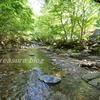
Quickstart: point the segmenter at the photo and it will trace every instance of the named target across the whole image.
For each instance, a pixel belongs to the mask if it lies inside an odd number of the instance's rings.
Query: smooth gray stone
[[[45,82],[46,83],[57,83],[61,81],[61,78],[59,78],[53,75],[43,75],[39,77],[40,80]]]
[[[95,66],[91,67],[91,69],[97,70],[97,68],[98,67]]]

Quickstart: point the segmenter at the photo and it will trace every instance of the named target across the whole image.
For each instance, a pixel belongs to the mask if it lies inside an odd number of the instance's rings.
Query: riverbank
[[[65,50],[61,49],[51,49],[50,47],[46,46],[42,46],[38,48],[40,49],[40,50],[46,54],[46,56],[50,58],[53,65],[55,65],[62,69],[62,74],[63,72],[62,79],[62,86],[63,84],[62,88],[59,89],[62,90],[58,92],[57,95],[62,95],[61,92],[64,93],[64,94],[68,94],[70,95],[66,90],[65,88],[67,83],[68,85],[67,81],[69,82],[69,84],[71,79],[68,80],[70,74],[72,76],[75,82],[75,85],[77,84],[78,85],[84,84],[82,87],[83,89],[81,92],[79,89],[80,93],[79,97],[76,97],[77,99],[74,100],[94,100],[92,99],[97,95],[96,98],[98,100],[99,100],[100,96],[100,92],[99,94],[100,88],[100,65],[99,60],[100,62],[100,56],[90,56],[92,55],[84,56],[85,55],[79,56],[79,54],[70,52],[70,51]],[[88,97],[86,96],[85,99],[83,95],[85,95],[89,95],[90,94],[91,96],[90,98],[86,98]],[[59,87],[61,87],[59,84],[58,86],[54,87],[54,90],[56,87],[57,91]],[[88,92],[86,90],[84,90],[84,88],[88,87],[87,88]],[[88,65],[83,67],[82,65],[83,65],[85,64]],[[82,91],[86,92],[82,95]],[[98,61],[98,66],[96,66],[96,65]],[[75,99],[67,99],[69,100],[73,100]],[[67,79],[66,83],[64,80],[66,80]],[[73,86],[74,84],[72,84],[72,88]],[[84,85],[85,85],[87,86],[84,87]],[[92,92],[89,93],[89,91],[90,91]],[[69,89],[68,86],[67,88]],[[63,92],[66,91],[65,93]],[[80,88],[79,86],[78,88]],[[98,93],[96,94],[94,93]],[[73,55],[75,56],[72,56]]]
[[[74,71],[74,67],[75,69],[77,65],[78,68],[82,68],[78,71],[81,71],[81,69],[87,73],[91,72],[100,71],[100,68],[98,64],[98,66],[95,70],[95,67],[93,70],[92,65],[90,69],[87,64],[87,68],[85,67],[79,67],[83,64],[85,63],[83,62],[90,62],[91,65],[93,62],[95,63],[100,61],[100,56],[96,56],[88,55],[90,56],[86,55],[88,56],[81,55],[80,53],[72,53],[71,51],[62,49],[51,49],[47,46],[42,46],[38,48],[43,52],[51,59],[53,64],[57,64],[56,65],[61,67],[62,65],[62,68],[73,68]],[[82,74],[82,73],[83,72],[79,73]]]

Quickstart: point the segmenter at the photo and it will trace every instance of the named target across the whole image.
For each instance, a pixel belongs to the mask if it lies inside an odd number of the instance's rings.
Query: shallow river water
[[[52,63],[50,59],[42,52],[36,48],[32,49],[31,47],[30,49],[22,50],[18,51],[20,52],[6,54],[4,55],[0,55],[0,100],[100,100],[100,91],[90,86],[82,80],[77,80],[72,77],[70,73],[69,73],[65,70],[63,70],[53,64]],[[52,74],[62,79],[60,83],[57,84],[52,86],[47,84],[43,82],[38,79],[39,75],[40,72],[41,74],[41,71],[45,73],[43,74]]]

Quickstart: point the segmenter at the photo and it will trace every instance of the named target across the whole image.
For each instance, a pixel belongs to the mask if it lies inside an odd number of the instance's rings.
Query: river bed
[[[37,48],[27,48],[29,49],[21,50],[18,52],[11,53],[3,55],[0,55],[0,100],[99,100],[100,98],[99,99],[100,94],[98,90],[92,87],[88,84],[82,80],[78,80],[73,77],[67,69],[63,69],[52,63],[51,59],[50,58],[46,56],[46,54],[41,51]],[[38,72],[33,69],[39,69],[45,74],[52,74],[56,76],[61,78],[61,82],[57,84],[52,86],[38,80]]]

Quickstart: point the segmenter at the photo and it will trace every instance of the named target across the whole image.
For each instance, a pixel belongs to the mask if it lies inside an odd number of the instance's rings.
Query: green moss
[[[100,57],[100,47],[96,47],[92,49],[92,54],[95,55],[99,55]]]

